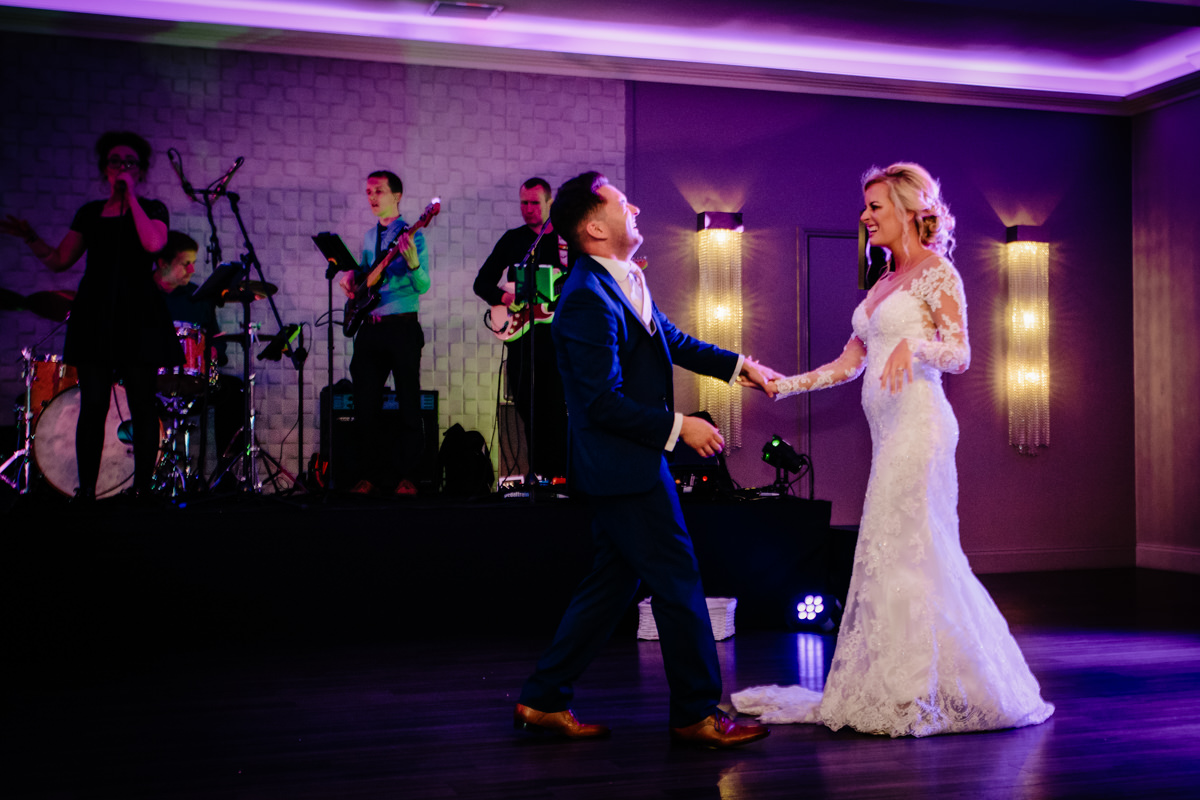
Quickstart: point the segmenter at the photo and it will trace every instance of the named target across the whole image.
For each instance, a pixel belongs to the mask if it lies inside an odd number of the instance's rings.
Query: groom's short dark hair
[[[589,171],[570,179],[560,186],[550,210],[551,222],[556,232],[565,239],[572,248],[582,251],[582,228],[598,208],[604,205],[606,199],[598,193],[599,189],[609,183],[605,176],[595,171]]]

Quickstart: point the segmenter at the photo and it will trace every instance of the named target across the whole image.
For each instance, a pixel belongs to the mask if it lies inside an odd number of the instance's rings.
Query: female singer
[[[26,220],[8,216],[0,225],[0,232],[22,237],[36,257],[55,273],[67,270],[87,252],[86,266],[73,303],[67,328],[63,359],[78,370],[81,409],[75,437],[79,484],[75,494],[80,501],[94,500],[105,438],[105,425],[114,383],[118,378],[125,387],[133,424],[134,460],[134,495],[143,497],[150,491],[159,438],[155,391],[158,368],[183,363],[183,354],[164,300],[151,278],[155,255],[167,242],[168,211],[162,202],[138,196],[138,187],[150,166],[151,146],[141,135],[126,131],[109,131],[100,136],[94,147],[99,170],[107,186],[108,198],[85,203],[76,214],[68,232],[56,248],[40,238]]]

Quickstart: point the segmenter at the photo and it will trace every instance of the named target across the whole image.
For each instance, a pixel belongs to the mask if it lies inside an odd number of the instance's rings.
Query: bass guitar
[[[435,197],[416,221],[402,230],[384,253],[378,255],[375,261],[361,281],[354,281],[352,297],[346,302],[343,319],[343,331],[346,337],[353,337],[364,322],[380,302],[380,291],[384,272],[396,257],[400,255],[399,243],[405,239],[406,234],[414,233],[429,224],[440,212],[441,205],[440,198]]]

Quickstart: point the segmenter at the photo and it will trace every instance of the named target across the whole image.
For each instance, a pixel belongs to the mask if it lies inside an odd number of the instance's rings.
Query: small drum
[[[75,367],[66,364],[59,355],[47,355],[32,363],[31,394],[31,403],[32,423],[35,427],[39,417],[54,398],[64,391],[79,384]]]
[[[46,408],[40,419],[33,443],[33,453],[37,467],[50,485],[64,495],[73,496],[79,483],[75,444],[80,405],[80,389],[73,386],[55,397]],[[96,489],[96,498],[108,497],[132,485],[134,470],[133,446],[122,439],[128,440],[128,434],[121,431],[123,422],[128,430],[130,415],[124,386],[113,385],[108,415],[105,424],[105,437]],[[160,420],[158,440],[161,445],[163,430]]]
[[[177,321],[173,324],[184,355],[184,362],[182,366],[158,369],[158,392],[167,395],[181,395],[198,394],[203,391],[210,375],[209,355],[204,331],[200,326],[192,323]]]

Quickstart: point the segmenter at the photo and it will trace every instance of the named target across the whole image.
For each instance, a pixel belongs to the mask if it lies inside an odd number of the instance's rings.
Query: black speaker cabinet
[[[330,386],[321,390],[321,457],[329,463],[334,488],[347,491],[361,478],[358,451],[358,438],[355,423],[353,384],[344,378],[332,387],[332,410],[330,406]],[[440,441],[438,422],[438,392],[422,390],[420,398],[423,448],[416,478],[417,486],[423,492],[435,491],[438,483],[437,468],[437,454]],[[373,444],[395,454],[399,448],[399,414],[395,391],[385,387],[381,430],[372,434]]]

